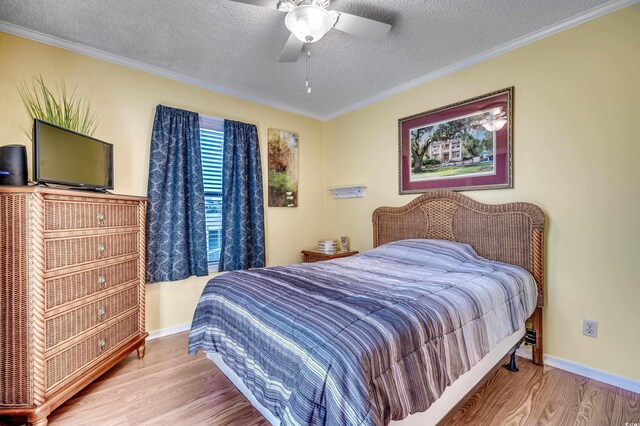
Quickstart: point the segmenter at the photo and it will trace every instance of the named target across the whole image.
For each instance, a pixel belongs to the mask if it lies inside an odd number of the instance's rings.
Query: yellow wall
[[[368,186],[364,199],[335,200],[325,195],[325,237],[349,235],[355,249],[368,249],[372,246],[371,213],[379,205],[400,206],[415,197],[398,195],[397,158],[397,119],[510,86],[515,86],[514,127],[514,189],[468,192],[469,196],[482,202],[495,203],[526,201],[538,204],[548,215],[546,271],[545,353],[640,381],[640,268],[640,130],[640,4],[604,17],[332,120],[326,124],[325,155],[325,173],[327,186],[362,183]],[[599,320],[599,336],[595,339],[581,335],[583,318]]]
[[[270,265],[300,262],[300,250],[314,245],[322,232],[323,179],[322,162],[317,160],[323,156],[323,123],[315,120],[155,76],[6,34],[0,32],[0,145],[16,143],[30,146],[30,142],[20,129],[27,118],[14,84],[33,75],[41,74],[50,85],[63,78],[69,88],[77,86],[100,110],[101,124],[94,136],[115,144],[115,193],[146,195],[151,127],[156,105],[160,103],[209,115],[253,123],[257,124],[265,160],[266,152],[267,129],[271,127],[296,131],[300,138],[300,195],[298,208],[265,208],[267,260]],[[151,331],[190,322],[199,296],[208,278],[190,278],[184,282],[151,284],[147,286],[147,329]]]
[[[640,381],[637,357],[640,352],[640,276],[636,269],[640,254],[640,142],[637,127],[640,110],[640,8],[638,4],[325,123],[118,66],[34,42],[0,33],[0,145],[12,143],[30,144],[19,128],[25,117],[14,83],[37,73],[49,81],[64,79],[71,88],[74,84],[101,108],[102,123],[95,136],[116,144],[116,193],[146,194],[150,133],[155,104],[162,103],[210,115],[257,123],[263,147],[269,126],[300,132],[300,207],[296,209],[266,208],[268,264],[297,263],[300,249],[313,246],[319,237],[351,236],[353,248],[364,250],[371,247],[371,212],[379,205],[404,205],[414,197],[397,194],[397,118],[515,85],[514,180],[513,190],[479,191],[467,194],[482,202],[530,201],[542,207],[548,215],[546,272],[545,353]],[[150,331],[190,322],[198,296],[208,278],[194,278],[181,282],[148,285],[147,322]],[[365,199],[333,200],[325,187],[364,182],[368,187]],[[599,320],[599,338],[581,336],[582,318]]]

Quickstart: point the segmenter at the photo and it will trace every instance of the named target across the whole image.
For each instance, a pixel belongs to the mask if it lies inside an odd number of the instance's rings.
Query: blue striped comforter
[[[521,268],[480,258],[469,245],[439,240],[404,240],[385,245],[352,257],[325,262],[275,267],[223,274],[212,279],[205,287],[195,313],[190,336],[189,352],[193,354],[200,350],[219,353],[261,403],[286,425],[381,425],[427,409],[459,376],[468,370],[504,338],[521,328],[536,306],[537,291],[533,277]]]

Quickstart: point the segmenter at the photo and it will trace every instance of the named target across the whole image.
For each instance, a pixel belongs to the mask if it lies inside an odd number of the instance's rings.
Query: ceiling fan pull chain
[[[310,63],[311,53],[308,49],[307,51],[306,66],[306,90],[307,94],[311,94],[310,75]]]

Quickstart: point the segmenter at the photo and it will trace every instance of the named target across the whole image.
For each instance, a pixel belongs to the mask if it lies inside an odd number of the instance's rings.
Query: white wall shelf
[[[328,191],[332,192],[335,199],[350,198],[364,198],[366,186],[362,185],[347,185],[349,186],[329,187]]]

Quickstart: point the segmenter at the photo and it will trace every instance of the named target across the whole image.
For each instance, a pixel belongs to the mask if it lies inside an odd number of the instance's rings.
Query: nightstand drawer
[[[312,263],[325,260],[326,259],[321,259],[317,257],[309,255],[303,255],[303,262],[306,263]]]
[[[358,254],[360,252],[356,251],[337,252],[333,254],[327,254],[314,250],[304,250],[301,252],[303,255],[303,263],[311,263],[341,258],[348,257]]]

